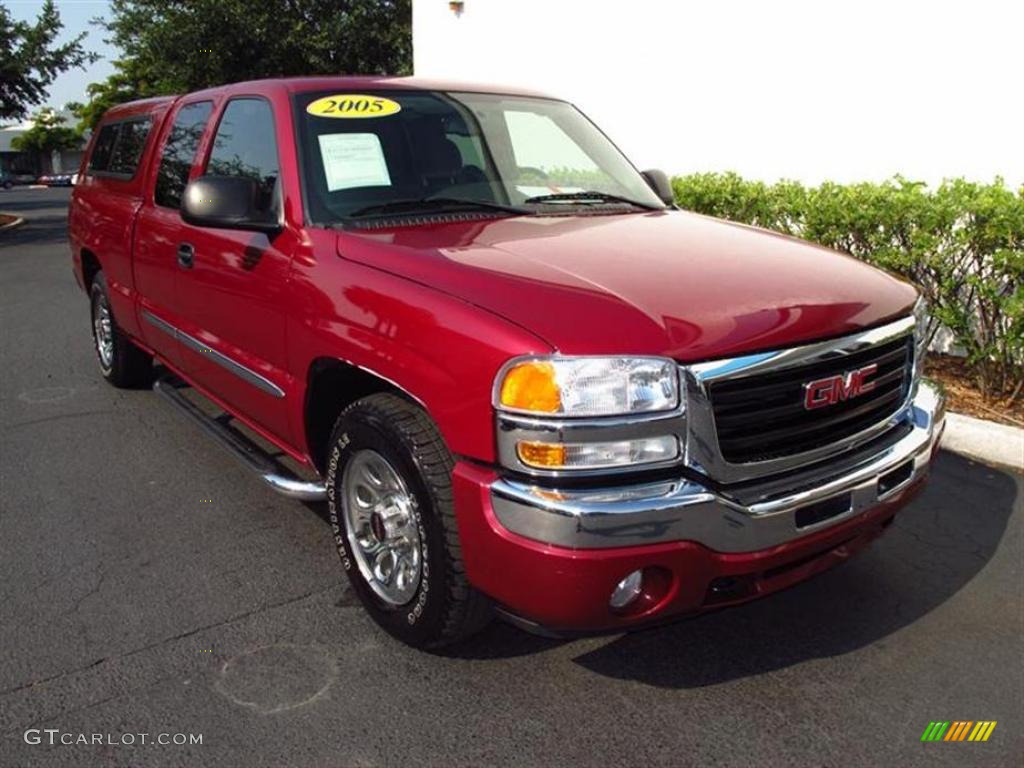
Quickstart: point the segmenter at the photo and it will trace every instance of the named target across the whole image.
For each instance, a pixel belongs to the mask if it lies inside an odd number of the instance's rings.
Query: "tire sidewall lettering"
[[[351,571],[353,565],[345,545],[345,536],[342,526],[341,517],[338,507],[339,502],[337,498],[336,485],[338,468],[341,461],[342,450],[350,443],[347,433],[343,433],[340,439],[333,445],[327,468],[326,486],[329,512],[329,517],[335,544],[344,568],[346,572]]]
[[[345,528],[343,506],[344,502],[341,496],[339,471],[343,472],[347,459],[346,454],[352,446],[352,440],[348,432],[342,432],[333,443],[327,464],[325,481],[330,523],[335,544],[344,569],[351,579],[364,580],[349,552],[349,545]],[[405,606],[405,619],[409,626],[415,626],[425,614],[430,594],[430,551],[427,528],[424,522],[418,493],[414,490],[412,494],[411,512],[414,518],[421,544],[421,570],[420,583],[412,603]],[[407,482],[416,479],[405,477]]]
[[[407,615],[407,620],[410,625],[414,625],[421,617],[427,602],[429,591],[429,548],[426,529],[423,522],[418,500],[414,493],[412,510],[415,518],[422,549],[421,565],[421,578],[419,588],[412,608]]]

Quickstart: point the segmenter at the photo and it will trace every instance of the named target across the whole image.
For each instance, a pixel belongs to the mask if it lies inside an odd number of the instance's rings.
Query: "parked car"
[[[327,502],[341,564],[368,613],[390,633],[415,647],[433,647],[465,638],[495,614],[535,632],[563,634],[625,630],[763,597],[844,561],[883,532],[922,486],[944,425],[943,397],[922,375],[924,307],[913,287],[853,259],[795,239],[677,210],[664,173],[638,172],[601,131],[569,103],[531,92],[407,79],[326,77],[249,82],[110,109],[91,140],[70,208],[70,242],[75,274],[90,298],[93,336],[100,372],[115,387],[148,386],[158,361],[156,389],[287,497]],[[291,472],[260,444],[273,445],[297,467]],[[231,419],[210,417],[205,397]]]
[[[0,188],[9,189],[14,185],[14,180],[12,175],[4,171],[0,171]]]
[[[54,187],[57,186],[72,186],[74,174],[47,174],[40,176],[34,180],[37,184]]]

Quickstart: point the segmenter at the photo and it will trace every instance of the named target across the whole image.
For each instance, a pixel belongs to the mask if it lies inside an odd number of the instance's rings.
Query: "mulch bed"
[[[18,218],[12,215],[4,214],[0,213],[0,227],[1,227],[14,221]]]
[[[1019,396],[1014,404],[1006,404],[1006,397],[985,400],[976,386],[964,361],[956,357],[931,353],[926,360],[926,376],[942,383],[946,389],[949,410],[978,418],[1024,428],[1024,395]]]

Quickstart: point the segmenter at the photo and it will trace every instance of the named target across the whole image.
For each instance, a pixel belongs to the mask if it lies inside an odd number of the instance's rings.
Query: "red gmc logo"
[[[867,378],[877,371],[877,364],[872,364],[859,369],[834,376],[816,380],[804,384],[804,407],[809,410],[831,405],[857,397],[873,390],[876,385],[876,381],[867,381]]]

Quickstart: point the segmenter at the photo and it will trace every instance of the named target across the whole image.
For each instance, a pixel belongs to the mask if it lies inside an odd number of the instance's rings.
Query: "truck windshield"
[[[490,94],[392,90],[356,93],[337,91],[299,94],[295,100],[307,210],[314,224],[327,224],[367,218],[460,210],[481,210],[503,215],[561,212],[567,214],[602,211],[624,212],[665,208],[640,174],[594,125],[570,104],[554,100]]]

